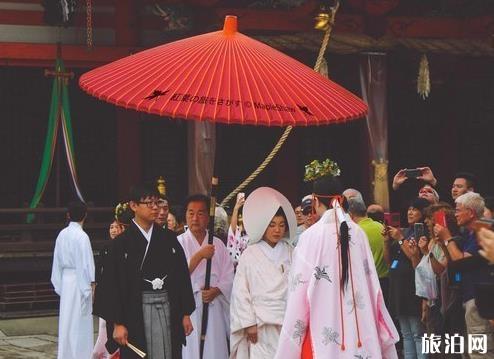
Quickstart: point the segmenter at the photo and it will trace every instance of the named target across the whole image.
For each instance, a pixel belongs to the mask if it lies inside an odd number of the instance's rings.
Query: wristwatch
[[[403,239],[400,239],[398,242],[400,246],[403,245],[404,242]]]

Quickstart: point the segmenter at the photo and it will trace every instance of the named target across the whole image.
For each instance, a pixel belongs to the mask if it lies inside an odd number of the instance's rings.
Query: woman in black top
[[[421,339],[424,331],[421,321],[421,299],[415,295],[415,268],[420,260],[420,252],[417,245],[417,241],[414,237],[414,225],[417,223],[423,223],[423,209],[427,207],[430,203],[426,200],[422,198],[416,198],[411,203],[407,212],[408,227],[403,229],[387,227],[386,234],[385,256],[390,266],[389,279],[390,277],[390,298],[389,296],[390,309],[393,314],[399,321],[401,334],[403,338],[404,359],[426,358],[427,356],[422,353]]]

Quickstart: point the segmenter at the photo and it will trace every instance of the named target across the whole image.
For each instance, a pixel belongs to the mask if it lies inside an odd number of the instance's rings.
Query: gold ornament
[[[162,195],[166,195],[166,183],[163,177],[161,175],[157,180],[157,188],[160,194]]]
[[[314,27],[315,29],[323,31],[327,31],[330,27],[332,28],[334,24],[334,20],[335,16],[340,4],[337,0],[334,5],[334,6],[327,8],[327,7],[323,5],[320,10],[319,14],[315,17],[316,23]]]
[[[425,100],[429,96],[431,89],[429,66],[427,55],[423,54],[420,61],[419,70],[417,81],[417,93]]]

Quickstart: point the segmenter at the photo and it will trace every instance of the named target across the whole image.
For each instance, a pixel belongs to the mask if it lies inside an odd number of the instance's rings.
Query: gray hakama
[[[167,290],[154,291],[146,291],[142,292],[144,328],[147,348],[147,359],[172,359],[171,325],[170,306]]]

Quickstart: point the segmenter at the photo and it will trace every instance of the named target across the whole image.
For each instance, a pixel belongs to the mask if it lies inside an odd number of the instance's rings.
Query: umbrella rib
[[[220,73],[219,79],[220,79],[218,87],[216,96],[216,100],[218,100],[220,92],[221,92],[222,84],[221,78],[222,79],[223,79],[226,56],[222,56],[223,60],[223,62],[220,69],[221,72]],[[216,101],[213,114],[212,121],[215,122],[219,111],[218,108],[218,101]],[[223,48],[226,47],[226,42],[222,42]]]
[[[286,86],[277,86],[273,85],[273,81],[269,77],[267,78],[272,88],[284,92],[288,101],[292,100],[294,96],[288,96],[288,89],[291,88],[290,84],[283,80],[285,78],[277,75],[279,69],[267,66],[271,61],[265,61],[269,58],[262,58],[262,54],[260,51],[253,48],[250,48],[245,50],[250,53],[249,59],[253,57],[259,59],[259,66],[263,67],[266,72],[272,74],[272,76],[277,78],[280,83],[284,83]],[[292,118],[291,125],[296,124],[296,119],[292,112],[288,112],[288,115]],[[281,125],[290,125],[287,123],[285,124],[283,117],[279,111],[278,114],[280,118]],[[284,101],[283,105],[287,104],[286,101],[283,97],[279,96],[280,101]],[[292,101],[295,109],[297,108],[297,104]],[[268,88],[268,93],[271,94],[271,90],[270,92]]]
[[[185,67],[187,62],[193,63],[202,53],[204,51],[209,51],[214,49],[214,43],[210,41],[202,43],[192,43],[196,46],[191,46],[187,43],[189,46],[186,51],[181,51],[178,49],[175,51],[170,51],[171,54],[176,53],[180,54],[185,53],[185,56],[174,57],[172,62],[168,64],[171,68],[175,67],[178,71],[171,72],[168,76],[163,79],[159,79],[161,84],[167,82],[171,88],[171,86],[175,86],[176,88],[180,88],[181,84],[185,82],[185,78],[181,70]],[[167,98],[160,107],[156,109],[157,113],[161,115],[168,113],[171,117],[175,117],[181,102],[178,102],[174,109],[164,110],[170,102],[172,97]],[[175,84],[178,79],[182,78],[182,82]]]
[[[283,76],[278,77],[279,81],[285,84],[285,86],[278,86],[289,96],[287,96],[295,109],[297,109],[297,103],[292,98],[296,98],[300,99],[300,95],[294,92],[293,89],[294,88],[293,84],[286,81],[285,75],[291,71],[291,69],[285,67],[283,64],[284,59],[274,64],[275,65],[280,67],[278,68],[273,66],[274,61],[268,57],[266,57],[263,51],[262,52],[263,48],[259,49],[251,49],[252,56],[257,58],[262,65],[265,69],[267,71],[273,74],[275,77],[277,73],[281,73],[280,68],[284,68],[286,72]],[[296,119],[292,113],[289,114],[293,120],[292,122],[296,124]],[[271,65],[269,69],[267,66],[268,64]],[[291,93],[291,95],[287,94]]]
[[[259,88],[260,84],[259,85],[257,80],[256,79],[262,80],[260,82],[264,84],[260,75],[256,68],[252,66],[246,66],[247,69],[250,74],[251,78],[254,79],[254,84],[258,95],[259,101],[263,101],[263,97],[261,92]],[[265,106],[265,108],[263,109],[267,117],[267,121],[269,127],[270,125],[271,119],[268,111]],[[239,51],[243,53],[243,55],[245,55],[245,47],[243,46],[239,46]],[[245,60],[243,61],[248,61],[248,56],[241,56]],[[254,76],[253,71],[255,71],[258,76]],[[255,106],[253,102],[253,104],[255,110]]]
[[[159,58],[157,62],[161,62],[154,73],[155,81],[150,83],[146,88],[146,94],[149,94],[151,90],[163,87],[172,87],[176,79],[180,77],[180,73],[176,74],[176,71],[170,71],[164,78],[159,74],[166,73],[168,68],[174,68],[176,65],[184,62],[190,60],[190,56],[194,54],[194,48],[190,47],[180,51],[177,49],[170,49],[166,54],[178,54],[178,57],[170,57],[163,60]],[[169,103],[171,96],[168,99],[160,108],[153,109],[153,105],[157,103],[150,102],[148,106],[144,105],[144,109],[148,111],[152,111],[160,115],[163,115],[163,108]],[[140,108],[145,100],[142,94],[140,96],[140,101],[136,103],[136,108]],[[208,49],[209,43],[205,42],[202,47],[204,51]],[[175,73],[175,78],[171,79]]]
[[[319,87],[313,82],[314,78],[310,76],[305,76],[304,72],[314,71],[306,68],[297,62],[293,61],[294,65],[296,65],[303,71],[297,72],[297,77],[293,72],[293,68],[288,67],[286,61],[280,61],[277,65],[281,67],[284,71],[284,78],[279,80],[287,84],[282,88],[287,88],[287,92],[288,91],[292,93],[300,100],[301,104],[310,104],[314,110],[320,111],[319,108],[323,108],[324,104],[319,101],[319,106],[312,100],[307,96],[303,94],[313,92]],[[297,94],[292,90],[295,88],[305,89],[301,94]],[[320,119],[314,115],[316,121],[319,126],[320,123]],[[306,125],[310,122],[304,114]],[[266,64],[275,60],[265,59]],[[287,56],[283,54],[277,57],[281,58]],[[311,88],[309,88],[305,85],[309,83],[311,84]],[[294,103],[295,108],[298,108],[299,104]],[[287,79],[291,79],[291,83],[288,82]],[[288,59],[292,60],[291,58]]]
[[[109,98],[113,103],[119,104],[120,99],[135,90],[141,87],[143,82],[150,77],[148,73],[142,71],[143,67],[147,67],[157,62],[156,57],[151,56],[157,51],[149,51],[148,57],[144,59],[137,59],[134,57],[130,63],[131,63],[133,67],[127,68],[125,72],[119,73],[120,76],[111,87],[107,87],[106,94],[103,96]],[[118,90],[108,94],[108,91],[119,86],[122,87],[121,81],[126,81],[136,73],[142,75],[135,79],[132,87],[127,86],[124,94],[122,94],[116,99],[111,98],[114,94],[118,94]],[[158,75],[163,68],[168,66],[173,59],[165,58],[164,61],[154,74]],[[189,51],[185,51],[183,52],[175,52],[180,54],[179,60],[182,58],[187,58]],[[104,86],[108,86],[109,77],[107,77],[100,83]],[[137,97],[137,95],[125,103],[125,107],[128,107],[128,102],[132,101],[132,99]],[[150,84],[147,88],[156,88],[154,84]],[[139,93],[141,98],[147,95],[142,95],[142,89]],[[172,43],[176,47],[180,47],[180,44]],[[137,105],[141,105],[142,100],[134,107],[137,109]],[[161,56],[157,61],[163,61]],[[156,49],[159,49],[167,45],[163,45]],[[149,90],[145,93],[149,96]],[[110,76],[111,79],[117,76]],[[158,79],[159,79],[159,76],[154,76]],[[141,76],[142,80],[138,81]],[[207,44],[203,45],[207,47]]]
[[[189,67],[187,74],[185,71],[177,72],[177,75],[174,81],[179,78],[182,78],[181,82],[176,86],[181,88],[183,84],[188,83],[188,87],[184,87],[184,94],[189,94],[190,90],[194,84],[196,79],[199,75],[200,71],[195,71],[196,73],[193,78],[189,78],[196,68],[197,69],[202,70],[207,64],[207,62],[201,60],[205,59],[208,60],[211,56],[208,57],[209,53],[214,54],[216,49],[218,48],[218,44],[214,41],[209,42],[210,47],[205,50],[199,51],[195,50],[196,56],[193,58],[188,58],[187,61],[191,61],[193,65]],[[185,109],[183,116],[187,119],[190,109],[194,103],[190,102],[187,109]],[[173,117],[175,117],[182,103],[178,102],[173,111]],[[169,99],[166,104],[162,106],[161,111],[162,111],[165,105],[169,103]],[[190,95],[197,95],[197,90],[194,94]],[[203,79],[205,75],[205,71],[204,70]],[[199,83],[199,87],[202,82]]]
[[[189,90],[191,87],[195,80],[199,75],[200,72],[203,72],[202,77],[200,81],[197,86],[197,89],[194,94],[198,94],[202,84],[203,84],[208,70],[213,61],[214,57],[215,51],[221,45],[217,42],[215,42],[213,47],[212,45],[209,53],[203,53],[203,58],[207,61],[203,61],[202,65],[193,80],[190,81]],[[185,113],[185,116],[188,116],[190,109],[192,108],[193,102],[190,103]],[[202,112],[201,110],[200,121],[202,118]],[[206,104],[206,101],[202,107],[204,108]]]
[[[231,61],[232,63],[231,48],[232,40],[231,38],[227,38],[227,48],[226,55],[228,55],[228,69],[227,73],[228,77],[228,83],[227,87],[228,91],[228,100],[230,100],[231,101],[230,106],[227,106],[227,124],[230,124],[231,116],[231,111],[233,104],[231,97],[231,89],[232,81],[231,76],[232,78],[231,69]]]
[[[157,49],[152,49],[143,51],[144,54],[138,53],[143,55],[138,57],[138,54],[130,56],[120,60],[115,63],[110,64],[101,69],[101,73],[106,75],[104,81],[100,81],[100,87],[106,87],[108,92],[113,88],[120,85],[121,87],[122,75],[124,79],[127,79],[140,70],[135,65],[143,66],[141,65],[149,63],[153,59],[152,54]],[[115,93],[111,93],[107,96],[111,96]],[[115,84],[108,85],[113,82]],[[98,91],[99,87],[95,90]]]
[[[214,71],[213,71],[210,73],[215,74],[217,70],[220,59],[220,53],[219,50],[215,57],[214,56],[211,60],[212,63],[214,58],[216,59],[216,61],[214,67]],[[212,85],[214,81],[214,77],[212,76],[211,75],[210,80],[207,89],[208,90],[204,93],[207,94],[209,96],[212,86]],[[206,108],[206,103],[205,103],[201,110],[200,117],[202,119],[204,112]],[[211,121],[214,121],[214,117],[212,115],[211,117]],[[219,43],[218,43],[218,48],[223,44]]]
[[[251,89],[251,85],[250,84],[246,73],[245,68],[243,65],[243,60],[242,56],[238,56],[239,61],[237,62],[239,66],[245,81],[244,80],[244,85],[248,93],[248,96],[250,99],[251,106],[254,119],[254,125],[257,125],[259,120],[257,112],[255,110],[254,104],[253,89]],[[238,40],[235,44],[235,50],[236,48],[238,55],[240,52],[240,47]],[[242,119],[242,123],[244,123],[244,119]],[[240,79],[238,82],[239,82],[240,85]]]
[[[174,79],[170,80],[170,78],[177,72],[173,71],[168,71],[169,68],[173,68],[177,63],[182,63],[187,60],[188,60],[190,55],[193,54],[193,48],[190,47],[180,51],[177,49],[169,49],[167,54],[178,54],[178,57],[169,57],[165,59],[158,59],[159,64],[152,76],[155,80],[153,81],[147,86],[145,91],[149,94],[154,89],[165,88],[170,89],[176,79],[180,75],[176,75]],[[156,113],[163,116],[162,109],[169,101],[171,97],[170,95],[165,104],[160,107],[157,106],[159,102],[149,102],[149,104],[144,104],[145,98],[140,94],[140,99],[136,104],[136,108],[141,108],[141,104],[145,110]],[[207,48],[208,43],[204,43],[204,48]],[[166,76],[159,76],[163,73],[166,73]]]
[[[304,89],[306,92],[311,90],[317,94],[314,98],[319,105],[309,98],[305,97],[306,99],[305,103],[310,103],[320,112],[319,108],[331,107],[341,117],[346,118],[347,114],[342,113],[340,108],[336,108],[326,100],[322,100],[320,94],[329,93],[330,99],[333,94],[340,100],[346,101],[344,97],[330,86],[334,85],[339,86],[323,78],[318,78],[320,75],[311,72],[314,71],[290,58],[302,71],[298,72],[296,77],[293,73],[293,69],[288,68],[285,62],[280,61],[280,66],[284,67],[286,71],[285,75],[293,80],[297,86]],[[327,123],[331,122],[331,118],[321,119]],[[313,85],[311,89],[307,88],[306,83]],[[322,121],[317,118],[316,119],[318,124]],[[282,54],[277,57],[283,57],[287,55]],[[326,85],[320,81],[327,82]],[[269,59],[265,60],[269,62]]]
[[[324,78],[320,75],[312,74],[312,70],[297,62],[295,63],[303,70],[295,76],[291,75],[292,78],[305,88],[305,83],[308,82],[312,83],[321,93],[329,93],[334,96],[335,96],[344,103],[340,104],[345,107],[345,109],[353,112],[351,108],[355,108],[355,103],[349,101],[348,96],[355,100],[356,100],[360,106],[361,100],[351,93],[337,84]],[[335,108],[334,104],[326,100],[324,101],[319,100],[320,103],[335,109],[343,118],[348,117],[348,113],[342,113],[342,108]],[[278,52],[278,57],[285,57],[286,55]],[[292,61],[296,61],[290,58],[288,58]],[[315,75],[319,78],[314,78]]]
[[[237,61],[233,61],[234,66],[235,74],[237,89],[238,94],[240,103],[240,112],[241,116],[240,121],[242,125],[243,125],[245,121],[244,115],[243,104],[244,106],[243,100],[240,83],[240,77],[237,65]],[[237,41],[233,42],[232,51],[232,56],[236,59],[238,58],[237,47]],[[248,83],[246,83],[245,86],[248,87]]]

